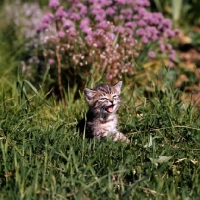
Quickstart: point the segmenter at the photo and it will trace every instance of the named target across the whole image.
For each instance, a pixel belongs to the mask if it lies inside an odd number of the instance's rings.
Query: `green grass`
[[[151,98],[142,100],[138,104],[131,94],[134,90],[124,86],[123,92],[124,102],[119,112],[119,127],[131,141],[130,145],[103,140],[86,140],[76,132],[76,121],[85,115],[87,107],[83,96],[73,103],[73,92],[66,93],[67,105],[64,109],[61,104],[53,99],[43,100],[43,92],[38,93],[29,82],[18,82],[18,89],[11,95],[1,94],[0,111],[0,199],[107,199],[198,199],[200,195],[200,167],[199,163],[200,157],[200,113],[197,109],[178,100],[179,92],[174,90],[169,87],[163,91],[156,89]],[[33,91],[27,92],[29,87]]]
[[[180,91],[172,89],[171,82],[175,81],[177,74],[172,70],[164,76],[158,78],[164,82],[160,87],[156,86],[159,82],[148,84],[149,79],[142,77],[140,83],[144,88],[136,88],[134,82],[129,86],[123,86],[123,104],[119,111],[119,128],[131,141],[130,145],[103,140],[88,140],[78,134],[76,130],[77,121],[85,116],[87,105],[81,92],[81,99],[74,101],[75,89],[65,93],[67,103],[66,107],[52,97],[48,99],[44,93],[45,85],[41,86],[41,91],[36,90],[30,82],[18,80],[20,63],[24,52],[24,41],[15,41],[20,39],[14,34],[15,29],[12,25],[4,27],[6,23],[0,23],[1,28],[0,39],[0,155],[0,199],[28,199],[55,199],[100,200],[124,199],[199,199],[200,193],[200,113],[199,109],[192,106],[190,102],[180,101]],[[154,89],[147,99],[143,96],[144,90],[151,90]],[[190,82],[195,80],[193,76],[189,80]]]

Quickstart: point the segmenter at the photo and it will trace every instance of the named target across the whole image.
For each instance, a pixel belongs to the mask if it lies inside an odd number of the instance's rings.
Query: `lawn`
[[[151,1],[152,6],[146,1],[136,1],[140,9],[135,10],[135,22],[129,21],[126,12],[133,13],[121,0],[115,4],[119,6],[112,25],[103,19],[104,24],[99,22],[103,11],[95,8],[95,1],[91,0],[86,7],[82,4],[76,4],[75,15],[77,10],[82,8],[83,14],[80,20],[84,17],[89,18],[79,27],[81,21],[69,19],[63,24],[63,20],[67,15],[61,5],[68,7],[76,1],[67,2],[55,0],[49,0],[32,1],[21,0],[17,3],[11,0],[3,0],[0,4],[0,69],[0,134],[0,199],[54,199],[58,200],[69,199],[85,200],[146,199],[199,199],[200,193],[200,135],[199,82],[200,78],[199,69],[199,37],[198,21],[199,11],[192,13],[190,7],[184,4],[184,15],[189,15],[188,22],[181,20],[173,24],[165,16],[169,17],[172,11],[169,0],[165,2]],[[130,144],[115,142],[109,139],[88,139],[78,132],[76,126],[79,120],[85,117],[88,107],[83,92],[84,87],[92,88],[101,83],[115,83],[119,80],[123,80],[122,95],[122,104],[118,112],[118,127],[130,140]],[[48,26],[52,32],[58,34],[51,37],[44,37]],[[102,7],[108,9],[107,13],[115,11],[116,7],[109,9],[104,1],[100,1]],[[143,29],[144,25],[153,33],[149,36]],[[126,17],[127,26],[123,27],[122,18]],[[187,4],[196,8],[195,0]],[[94,31],[100,27],[104,34]],[[152,14],[151,10],[164,13]],[[144,17],[144,13],[150,16],[150,20]],[[83,11],[88,7],[91,14]],[[112,20],[112,15],[108,15],[107,20]],[[160,20],[164,25],[159,30]],[[130,28],[134,29],[138,25],[137,29],[134,33]],[[117,19],[119,11],[123,14]],[[94,28],[92,35],[89,28]],[[179,28],[179,36],[177,31],[174,27]],[[92,40],[98,42],[93,45]]]
[[[136,103],[134,98],[130,94],[131,89],[124,85],[123,92],[123,103],[119,112],[119,128],[132,141],[128,145],[118,142],[103,140],[89,140],[78,134],[76,130],[77,120],[84,116],[87,106],[82,95],[81,99],[73,101],[67,96],[67,104],[65,108],[52,98],[45,100],[34,87],[30,96],[22,92],[31,85],[24,83],[24,89],[18,94],[9,97],[3,96],[1,100],[0,133],[1,150],[0,179],[1,190],[0,199],[153,199],[198,199],[200,192],[200,168],[199,164],[200,138],[200,114],[198,109],[178,99],[180,91],[169,88],[162,92],[157,90],[151,99],[142,99]]]

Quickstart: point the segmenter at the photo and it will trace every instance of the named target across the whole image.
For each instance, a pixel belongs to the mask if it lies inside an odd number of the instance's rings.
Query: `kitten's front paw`
[[[130,141],[127,137],[125,142],[128,144],[130,143]]]
[[[123,137],[125,138],[120,141],[127,143],[128,145],[130,142],[130,140],[126,137],[125,136]]]
[[[118,141],[124,142],[128,144],[130,143],[130,141],[127,137],[123,136],[125,135],[119,132],[117,132],[116,134],[115,132],[114,139],[115,142]]]

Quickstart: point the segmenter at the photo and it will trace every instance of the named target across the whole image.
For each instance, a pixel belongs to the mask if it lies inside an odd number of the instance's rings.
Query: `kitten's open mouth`
[[[107,112],[112,113],[114,109],[114,106],[112,104],[110,107],[109,105],[106,109]]]

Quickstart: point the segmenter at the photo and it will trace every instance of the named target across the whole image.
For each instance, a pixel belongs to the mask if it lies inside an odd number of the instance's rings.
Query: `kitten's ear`
[[[119,82],[112,86],[117,92],[119,95],[121,92],[122,83],[124,82],[120,81]]]
[[[85,87],[84,92],[87,102],[88,100],[89,105],[91,101],[96,94],[96,91],[95,90],[91,90],[91,89],[86,88]]]

